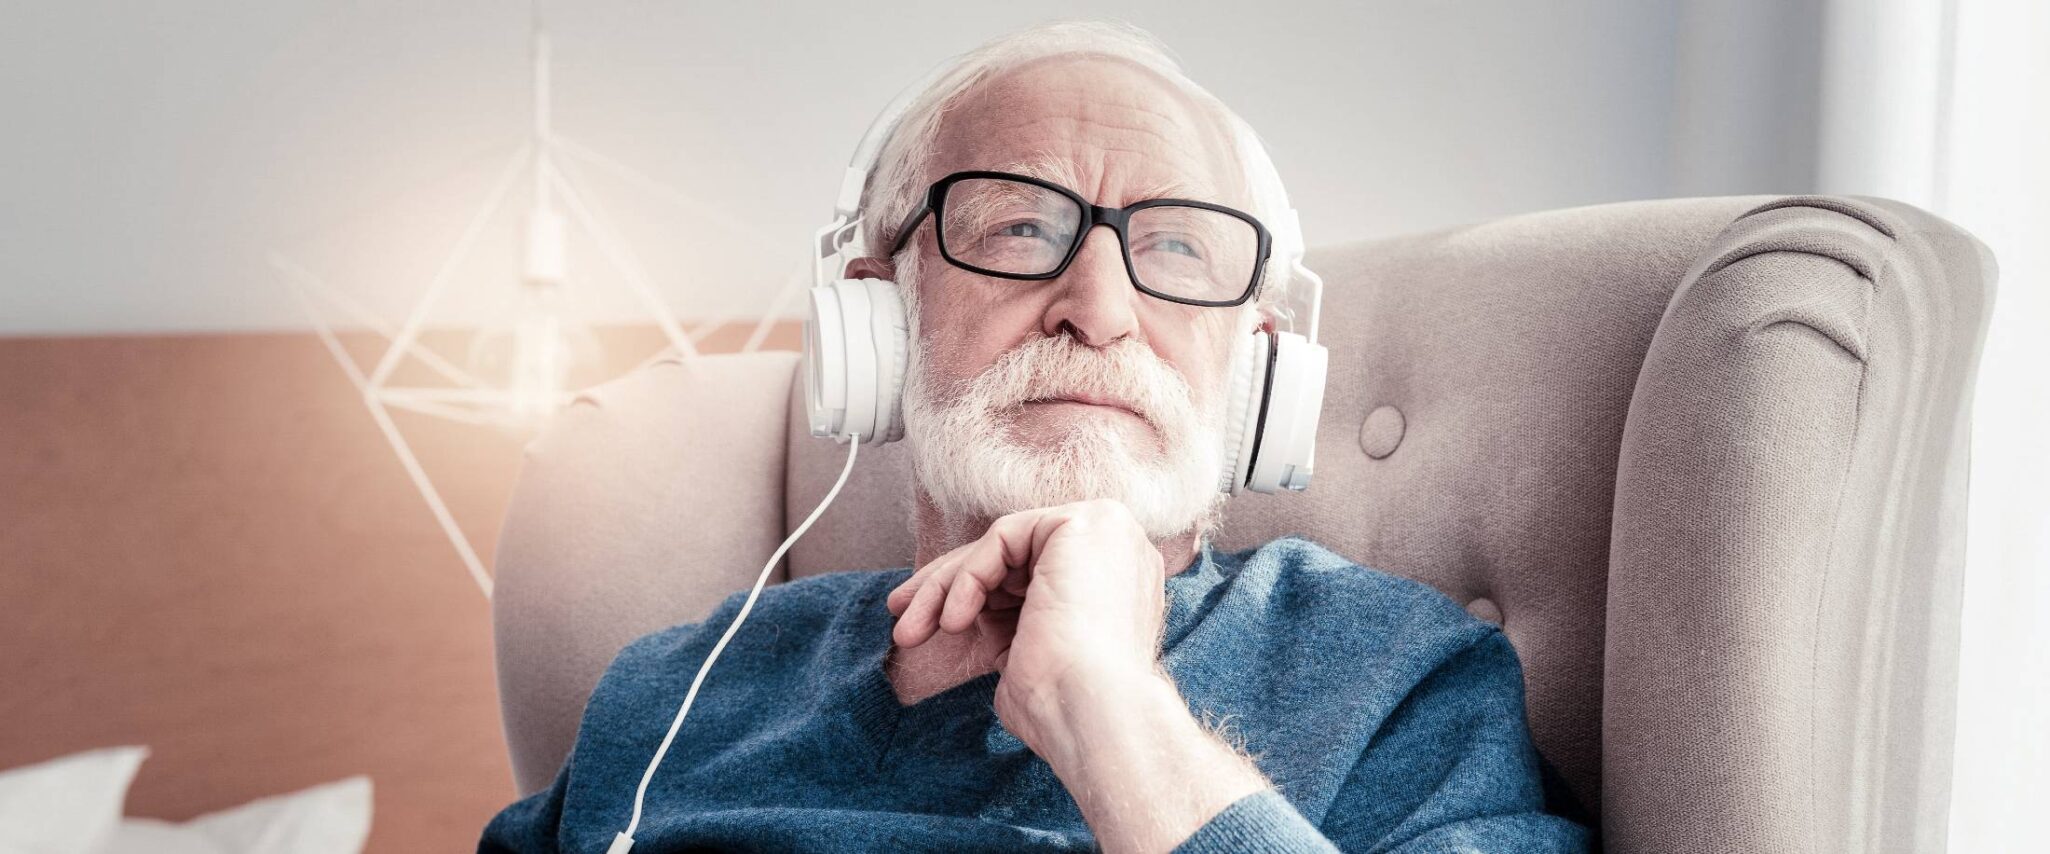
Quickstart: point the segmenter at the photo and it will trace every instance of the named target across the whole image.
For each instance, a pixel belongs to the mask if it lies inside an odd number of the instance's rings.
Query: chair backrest
[[[1523,659],[1534,742],[1557,771],[1554,808],[1584,810],[1616,850],[1702,850],[1814,831],[1854,836],[1898,827],[1886,808],[1925,815],[1946,792],[1966,401],[1993,273],[1982,246],[1954,227],[1910,207],[1870,198],[1756,196],[1672,200],[1583,207],[1321,249],[1309,258],[1328,283],[1322,329],[1333,362],[1310,492],[1234,498],[1218,545],[1232,550],[1299,532],[1365,565],[1425,581],[1504,629]],[[610,656],[635,635],[701,616],[714,600],[746,585],[784,531],[803,517],[838,473],[844,448],[807,437],[789,353],[665,363],[590,391],[533,444],[498,551],[499,665],[507,728],[523,792],[547,783],[573,741],[581,706]],[[789,575],[908,565],[912,553],[909,467],[901,444],[865,450],[845,493],[787,558]],[[1841,791],[1854,773],[1884,777],[1855,805]],[[1820,731],[1848,717],[1869,725],[1853,734]]]

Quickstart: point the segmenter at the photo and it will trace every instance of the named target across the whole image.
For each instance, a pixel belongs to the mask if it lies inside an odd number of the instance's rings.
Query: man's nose
[[[1117,234],[1110,227],[1097,227],[1082,236],[1083,242],[1074,260],[1054,284],[1059,290],[1044,318],[1042,331],[1050,337],[1065,331],[1082,343],[1095,347],[1107,346],[1136,333],[1137,321],[1135,301],[1140,294],[1133,285],[1125,265]]]

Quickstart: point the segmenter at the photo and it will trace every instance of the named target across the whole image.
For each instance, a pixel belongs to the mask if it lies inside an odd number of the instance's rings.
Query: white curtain
[[[1829,0],[1824,11],[1817,183],[1821,192],[1881,195],[1917,204],[1970,230],[1992,248],[2000,268],[1998,295],[1976,387],[1961,666],[1949,846],[1952,852],[2043,851],[2041,821],[2050,810],[2050,558],[2050,319],[2050,3],[2043,0]]]

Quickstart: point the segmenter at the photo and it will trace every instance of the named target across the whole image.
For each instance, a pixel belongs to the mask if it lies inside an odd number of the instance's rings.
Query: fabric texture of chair
[[[1554,807],[1599,826],[1607,851],[1941,851],[1945,838],[1956,676],[1971,389],[1996,274],[1986,247],[1958,227],[1908,205],[1873,197],[1745,196],[1602,204],[1318,249],[1308,260],[1328,281],[1321,332],[1333,355],[1313,485],[1307,493],[1235,497],[1217,546],[1235,550],[1299,532],[1364,565],[1427,582],[1505,630],[1523,659],[1533,740],[1554,768]],[[531,444],[498,547],[495,617],[502,710],[520,791],[545,787],[573,744],[584,703],[612,655],[637,635],[703,616],[719,598],[742,588],[838,474],[846,448],[807,436],[792,352],[665,360],[584,393]],[[844,493],[789,555],[778,579],[841,570],[908,566],[912,552],[910,471],[902,443],[864,450]]]

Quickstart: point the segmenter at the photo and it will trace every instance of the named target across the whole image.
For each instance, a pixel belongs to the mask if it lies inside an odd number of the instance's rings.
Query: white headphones
[[[882,143],[915,97],[947,70],[943,67],[907,89],[871,124],[843,177],[832,220],[816,232],[813,245],[814,277],[804,335],[803,380],[812,436],[879,444],[902,438],[902,396],[910,343],[907,314],[895,283],[883,279],[840,279],[846,247],[862,245],[860,199]],[[1243,487],[1262,493],[1306,489],[1313,473],[1315,440],[1328,368],[1328,350],[1316,342],[1322,279],[1303,265],[1304,244],[1296,211],[1289,208],[1284,222],[1274,224],[1276,250],[1297,282],[1286,304],[1276,306],[1277,331],[1256,330],[1234,350],[1226,418],[1225,465],[1219,479],[1220,491],[1233,494]],[[1305,332],[1294,331],[1299,317]]]

